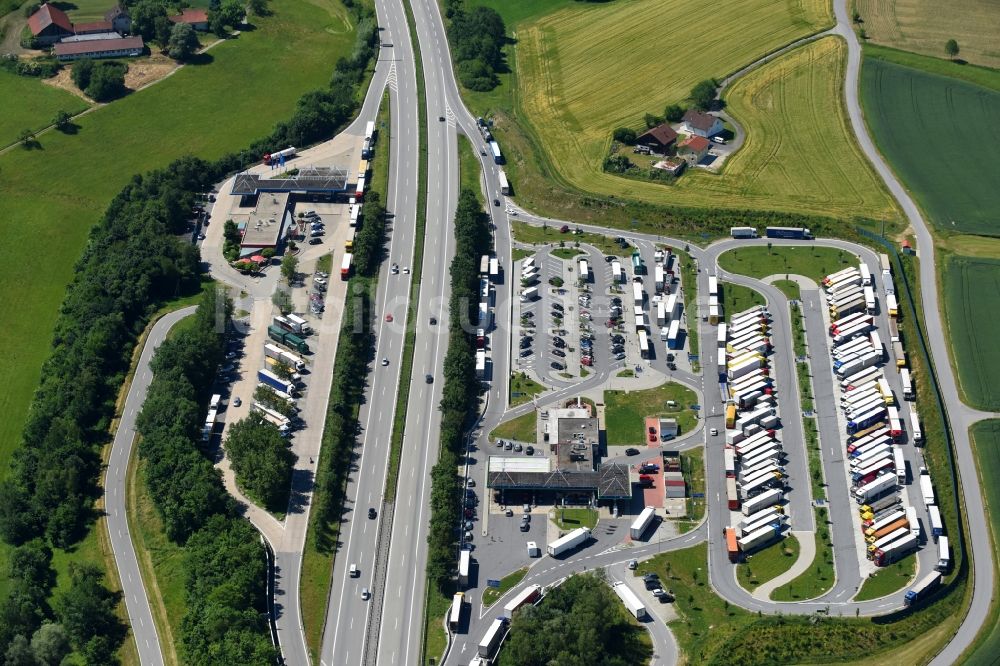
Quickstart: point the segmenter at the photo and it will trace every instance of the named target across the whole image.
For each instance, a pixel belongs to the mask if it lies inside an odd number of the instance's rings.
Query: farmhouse
[[[208,11],[206,9],[194,8],[186,8],[180,14],[168,17],[170,21],[176,24],[181,23],[185,23],[191,25],[196,31],[207,31],[209,27]]]
[[[54,53],[59,61],[70,61],[85,58],[94,58],[135,57],[141,55],[145,49],[142,37],[121,37],[114,33],[114,38],[82,39],[57,43],[53,48]]]
[[[117,32],[123,35],[129,32],[131,28],[131,20],[129,15],[126,10],[119,5],[115,5],[112,9],[105,13],[104,18],[105,22],[110,23],[112,31]]]
[[[666,155],[678,137],[677,132],[672,129],[668,124],[662,124],[648,130],[636,139],[636,145],[645,146],[652,154]]]
[[[28,26],[38,45],[48,46],[74,34],[73,26],[68,17],[63,11],[45,2],[40,8],[28,18]]]
[[[707,139],[701,136],[691,136],[678,145],[677,154],[685,159],[689,164],[694,165],[698,164],[708,153],[712,143]]]
[[[682,130],[688,133],[701,137],[708,138],[722,132],[724,128],[722,122],[718,117],[692,109],[684,114],[682,121]]]

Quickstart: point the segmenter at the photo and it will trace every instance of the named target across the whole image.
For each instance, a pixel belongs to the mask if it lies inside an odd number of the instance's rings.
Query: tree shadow
[[[214,61],[214,57],[211,53],[201,52],[200,53],[194,54],[184,61],[184,65],[201,66],[210,64]]]

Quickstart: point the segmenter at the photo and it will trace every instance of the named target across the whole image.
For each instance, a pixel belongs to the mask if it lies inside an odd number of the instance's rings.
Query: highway
[[[126,608],[141,664],[153,666],[164,663],[159,639],[131,537],[126,513],[127,471],[136,435],[136,420],[141,410],[153,378],[150,363],[156,350],[175,324],[194,313],[196,308],[191,306],[164,315],[152,326],[145,341],[116,431],[107,465],[104,486],[108,533],[119,576]]]

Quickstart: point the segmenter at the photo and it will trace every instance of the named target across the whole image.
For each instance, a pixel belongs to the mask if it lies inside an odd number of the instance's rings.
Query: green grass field
[[[564,259],[579,254],[575,250],[577,244],[588,244],[595,247],[606,255],[613,255],[621,257],[631,257],[632,248],[624,250],[614,242],[612,237],[585,232],[575,233],[570,232],[562,233],[560,227],[546,226],[536,226],[521,222],[513,221],[511,226],[514,239],[519,242],[527,244],[559,244],[564,251],[559,256]]]
[[[510,382],[510,406],[517,406],[531,401],[532,397],[546,391],[545,387],[537,382],[526,374],[522,372],[512,375]],[[515,393],[520,394],[515,396]]]
[[[724,315],[729,316],[730,314],[742,312],[753,306],[766,304],[766,300],[762,294],[748,287],[727,282],[720,282],[721,300]]]
[[[810,568],[791,581],[773,590],[770,599],[777,601],[799,601],[817,598],[831,589],[835,582],[835,576],[832,547],[828,527],[817,510],[816,522],[817,530],[814,535],[815,541],[815,556]]]
[[[926,54],[939,58],[947,58],[944,47],[948,39],[956,39],[960,47],[959,59],[995,68],[1000,66],[1000,49],[996,38],[1000,33],[1000,17],[995,0],[949,0],[946,11],[940,11],[942,6],[934,0],[856,0],[855,5],[863,20],[862,26],[871,42]]]
[[[537,427],[537,413],[533,411],[514,419],[502,423],[493,430],[490,434],[490,439],[506,439],[524,442],[533,443],[536,441]]]
[[[484,590],[483,595],[483,607],[489,607],[507,592],[522,581],[528,570],[526,566],[500,579],[500,586],[496,588],[490,587]]]
[[[737,564],[737,580],[745,589],[752,590],[786,572],[798,559],[800,548],[798,541],[793,535],[788,536],[752,554],[747,562]]]
[[[556,507],[553,512],[553,520],[560,529],[565,531],[583,527],[594,529],[598,521],[598,514],[596,510],[585,508],[568,508]]]
[[[865,58],[862,69],[860,95],[868,125],[878,146],[939,231],[1000,236],[996,213],[1000,206],[1000,190],[996,186],[995,174],[1000,172],[1000,92],[877,58]]]
[[[849,266],[858,264],[858,257],[850,252],[833,248],[814,246],[788,247],[745,246],[725,252],[718,257],[719,266],[729,272],[760,279],[772,275],[801,275],[818,282],[827,275]]]
[[[0,342],[14,351],[0,371],[0,381],[7,389],[0,398],[0,408],[6,416],[0,424],[0,475],[6,474],[8,456],[19,441],[24,420],[44,359],[48,356],[55,317],[90,229],[113,197],[133,175],[160,166],[188,152],[212,159],[269,132],[275,122],[290,115],[300,93],[325,85],[337,57],[351,50],[354,36],[343,7],[335,0],[318,0],[314,3],[272,2],[273,17],[254,19],[257,28],[211,50],[211,64],[183,68],[162,83],[113,103],[79,120],[80,132],[72,137],[52,132],[41,138],[41,150],[16,149],[0,157],[0,234],[20,257],[30,258],[30,272],[23,261],[6,262],[0,270],[0,293],[4,293],[4,311],[11,313],[0,333]],[[238,94],[234,81],[245,82],[245,94]],[[263,105],[259,91],[267,91],[267,103]]]
[[[987,314],[1000,312],[1000,259],[985,259],[949,255],[946,260],[943,283],[944,305],[955,366],[958,372],[960,387],[966,401],[974,407],[992,411],[1000,410],[1000,385],[996,380],[1000,367],[1000,348],[994,343],[996,335],[992,317]]]
[[[55,4],[64,10],[73,22],[79,22],[98,21],[103,19],[105,12],[115,4],[115,0],[70,0],[66,2],[56,2]],[[206,8],[210,5],[209,0],[185,0],[188,7]],[[168,3],[168,15],[175,9]]]
[[[862,601],[880,598],[900,591],[907,587],[913,579],[915,571],[916,555],[911,554],[890,566],[880,569],[862,582],[862,586],[853,601]]]
[[[786,297],[791,300],[799,300],[801,295],[800,292],[800,288],[797,282],[790,280],[785,280],[774,280],[773,285],[783,292]]]
[[[58,110],[76,114],[89,106],[84,100],[63,90],[44,84],[38,79],[18,76],[5,70],[0,70],[0,98],[7,100],[16,100],[16,103],[5,104],[3,113],[0,113],[0,147],[14,143],[22,130],[28,129],[37,131],[51,124]]]
[[[659,415],[677,419],[681,435],[688,433],[693,429],[697,421],[695,414],[688,406],[696,403],[697,399],[694,392],[682,385],[670,382],[655,388],[635,391],[605,391],[605,415],[608,445],[619,445],[636,446],[646,443],[645,418]],[[677,404],[672,408],[666,405],[671,399]]]
[[[996,563],[997,557],[996,546],[1000,537],[1000,485],[994,481],[1000,477],[1000,420],[995,419],[980,421],[970,429],[976,454],[981,483],[994,545],[993,555]],[[994,604],[990,615],[972,650],[965,654],[967,666],[985,666],[996,663],[996,654],[1000,654],[1000,622],[997,621],[1000,614],[997,604]],[[998,598],[995,590],[994,599]]]

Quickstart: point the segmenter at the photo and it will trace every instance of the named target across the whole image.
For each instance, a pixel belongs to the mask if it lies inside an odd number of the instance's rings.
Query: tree
[[[673,123],[678,122],[682,119],[686,109],[678,104],[672,104],[665,107],[664,115],[667,121]]]
[[[48,622],[42,625],[32,638],[31,647],[37,661],[43,666],[59,666],[65,656],[71,652],[70,640],[64,628],[59,624]]]
[[[64,110],[59,110],[53,120],[53,124],[58,131],[67,132],[72,126],[71,118],[72,118],[71,114]]]
[[[25,636],[18,634],[10,642],[5,655],[5,666],[39,666],[31,646],[28,640]]]
[[[197,50],[199,46],[198,38],[192,26],[186,23],[177,23],[172,28],[167,47],[167,52],[170,57],[182,62],[188,60]]]
[[[130,3],[129,12],[131,19],[131,29],[133,33],[141,35],[146,40],[154,40],[164,44],[169,35],[162,35],[161,19],[169,22],[166,16],[166,6],[164,0],[139,0],[133,4]]]
[[[692,89],[690,95],[691,99],[695,106],[702,110],[706,110],[711,107],[716,95],[716,82],[711,79],[706,79],[696,84]]]
[[[31,129],[24,129],[19,133],[18,138],[18,142],[25,147],[30,147],[34,144],[36,139],[35,134]]]
[[[958,55],[960,51],[958,43],[955,39],[949,39],[946,43],[945,47],[945,51],[950,58],[954,59]]]
[[[90,78],[90,82],[85,91],[87,95],[96,101],[103,102],[117,98],[125,93],[125,74],[127,70],[127,66],[121,63],[111,61],[107,61],[95,66]]]
[[[71,77],[73,81],[81,91],[85,90],[89,85],[94,66],[94,61],[88,58],[84,58],[75,62],[72,67],[71,73]]]
[[[288,291],[283,289],[277,289],[272,296],[272,302],[283,314],[287,314],[293,310],[293,306],[291,297]]]
[[[627,145],[634,145],[636,138],[636,134],[634,130],[624,127],[620,127],[616,129],[615,128],[613,136],[614,140]]]
[[[287,502],[295,457],[277,427],[258,414],[252,414],[246,418],[230,426],[225,446],[238,482],[249,494],[271,510],[285,510]]]
[[[267,0],[249,0],[247,4],[249,11],[256,16],[266,16],[270,14],[270,11],[267,4]]]
[[[56,598],[55,607],[62,624],[75,647],[81,650],[93,637],[116,637],[122,634],[122,627],[115,613],[117,597],[103,585],[103,572],[93,564],[78,564],[71,561],[70,568],[71,587]]]
[[[281,274],[289,283],[293,282],[297,274],[298,259],[295,255],[287,254],[283,258],[281,264]]]
[[[644,121],[647,128],[652,128],[662,123],[662,119],[652,114],[647,113],[644,117]]]

